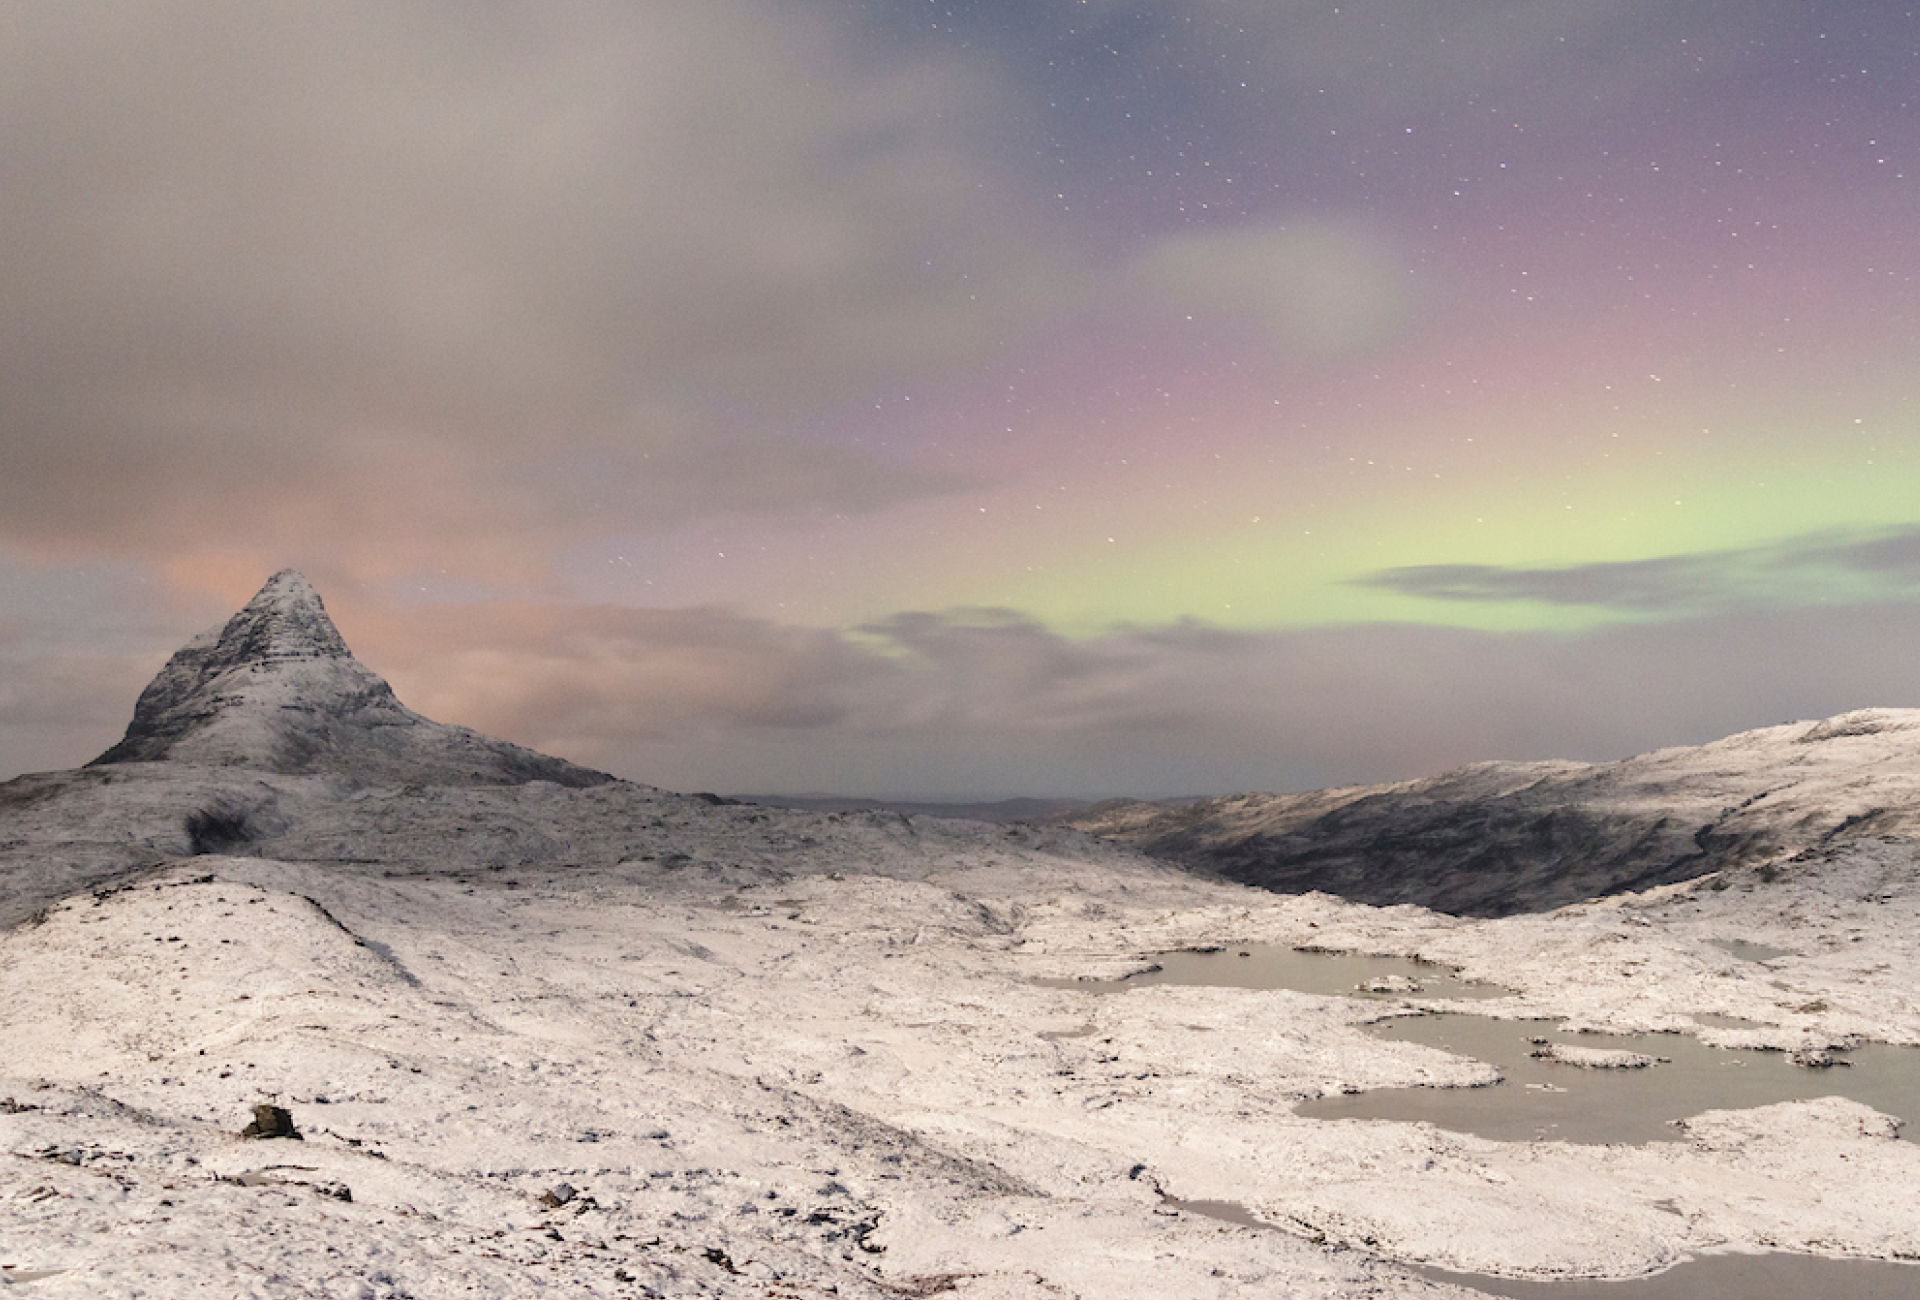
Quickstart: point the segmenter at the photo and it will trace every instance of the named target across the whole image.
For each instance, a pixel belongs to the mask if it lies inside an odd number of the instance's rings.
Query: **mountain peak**
[[[329,617],[320,596],[303,575],[289,567],[276,573],[237,614],[219,630],[209,662],[223,668],[306,659],[352,659],[351,652]]]
[[[295,774],[326,773],[365,783],[415,783],[445,785],[511,785],[539,779],[577,787],[605,783],[612,777],[458,727],[436,723],[404,708],[386,681],[355,659],[315,590],[299,571],[289,568],[275,573],[249,602],[221,626],[203,633],[176,652],[142,693],[124,738],[88,765],[167,761]]]
[[[288,608],[299,606],[321,606],[318,592],[298,569],[286,567],[273,574],[243,609],[259,606],[274,606]]]

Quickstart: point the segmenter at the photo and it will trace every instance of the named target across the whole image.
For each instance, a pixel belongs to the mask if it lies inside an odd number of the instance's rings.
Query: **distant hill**
[[[825,795],[770,795],[748,794],[732,796],[734,802],[759,806],[822,812],[869,811],[893,812],[904,815],[1000,823],[1042,823],[1066,820],[1091,805],[1086,800],[1023,798],[975,802],[899,801]]]
[[[1920,825],[1920,710],[1863,709],[1815,723],[1801,722],[1746,732],[1703,746],[1666,749],[1614,763],[1482,763],[1424,780],[1290,795],[1240,794],[1172,806],[1121,800],[1094,805],[1062,819],[1068,824],[1194,869],[1287,894],[1320,890],[1374,905],[1413,903],[1458,915],[1491,916],[1548,909],[1590,897],[1687,880],[1745,864],[1765,863],[1803,850],[1862,837],[1913,836]]]

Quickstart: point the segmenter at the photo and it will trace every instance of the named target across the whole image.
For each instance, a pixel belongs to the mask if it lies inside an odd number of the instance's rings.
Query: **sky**
[[[1857,707],[1920,704],[1920,18],[1882,0],[546,0],[345,0],[319,7],[246,0],[0,4],[0,774],[78,765],[118,739],[139,689],[171,652],[289,565],[313,580],[355,652],[418,710],[668,788],[935,798],[1161,796],[1403,780],[1479,759],[1608,758]]]

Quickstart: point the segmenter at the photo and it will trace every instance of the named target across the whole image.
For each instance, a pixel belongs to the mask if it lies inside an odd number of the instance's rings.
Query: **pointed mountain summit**
[[[124,738],[88,765],[161,762],[249,769],[284,774],[323,774],[348,778],[360,784],[516,785],[539,779],[575,787],[605,784],[610,776],[461,728],[433,722],[403,707],[387,682],[354,658],[312,586],[294,569],[276,573],[248,604],[222,626],[196,637],[173,656],[140,696]]]

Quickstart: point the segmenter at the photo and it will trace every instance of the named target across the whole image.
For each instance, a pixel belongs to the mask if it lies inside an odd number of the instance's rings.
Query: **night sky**
[[[0,774],[78,764],[117,739],[140,687],[171,651],[289,564],[316,582],[354,650],[417,709],[670,788],[948,797],[1212,793],[1401,779],[1484,758],[1604,758],[1867,705],[1920,704],[1920,22],[1907,4],[1793,0],[979,0],[634,0],[628,3],[0,3]]]

